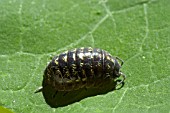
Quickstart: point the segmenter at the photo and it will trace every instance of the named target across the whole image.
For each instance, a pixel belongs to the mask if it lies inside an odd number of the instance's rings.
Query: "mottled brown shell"
[[[119,77],[121,74],[124,78],[121,82],[123,82],[125,78],[125,76],[124,74],[120,72],[121,64],[118,63],[118,60],[122,62],[123,64],[123,61],[116,57],[111,56],[109,53],[101,49],[88,47],[89,48],[87,48],[81,47],[83,48],[78,48],[71,50],[65,52],[60,54],[57,56],[55,56],[45,69],[44,74],[43,82],[42,86],[45,87],[50,84],[50,86],[58,91],[66,91],[77,90],[81,88],[96,88],[103,87],[102,85],[107,82],[112,80],[112,81]]]

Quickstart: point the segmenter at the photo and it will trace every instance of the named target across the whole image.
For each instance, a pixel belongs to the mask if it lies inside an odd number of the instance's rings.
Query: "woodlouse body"
[[[50,63],[49,63],[44,72],[44,75],[42,87],[47,87],[45,86],[49,85],[58,91],[66,91],[77,90],[81,88],[97,88],[102,87],[103,84],[109,81],[114,80],[121,76],[123,76],[123,81],[122,79],[120,83],[124,82],[125,78],[124,74],[120,72],[120,69],[123,63],[123,61],[117,57],[112,56],[107,52],[101,49],[88,47],[89,48],[85,48],[83,46],[82,48],[78,48],[71,50],[65,52],[60,54],[59,55],[54,57]],[[117,61],[121,61],[121,65],[119,62]]]

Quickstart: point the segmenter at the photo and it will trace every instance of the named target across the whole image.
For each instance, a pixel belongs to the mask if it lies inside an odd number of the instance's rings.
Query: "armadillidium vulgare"
[[[120,58],[111,56],[109,53],[104,50],[96,48],[92,48],[90,47],[86,48],[82,47],[83,48],[78,48],[71,50],[65,52],[60,54],[57,56],[55,56],[45,69],[43,79],[42,88],[36,91],[36,93],[42,91],[44,87],[49,86],[50,86],[58,91],[68,91],[77,90],[81,88],[97,88],[101,87],[104,82],[110,80],[115,80],[121,76],[124,78],[119,82],[117,83],[119,84],[123,83],[126,77],[120,70],[121,66],[123,65],[123,61]]]

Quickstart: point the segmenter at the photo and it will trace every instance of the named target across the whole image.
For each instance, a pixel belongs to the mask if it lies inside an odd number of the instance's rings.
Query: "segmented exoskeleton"
[[[49,63],[44,72],[44,75],[42,87],[40,90],[36,91],[37,92],[41,91],[46,85],[49,85],[58,91],[67,91],[76,90],[84,87],[87,88],[92,87],[97,88],[102,86],[102,84],[108,81],[117,79],[118,77],[122,76],[123,78],[119,83],[123,83],[126,77],[120,70],[121,66],[123,65],[123,61],[117,57],[114,57],[104,50],[96,48],[92,48],[90,47],[86,48],[82,47],[83,48],[78,48],[71,50],[65,52],[60,54],[59,55],[54,57],[50,63]],[[122,63],[120,65],[119,61],[120,62]]]

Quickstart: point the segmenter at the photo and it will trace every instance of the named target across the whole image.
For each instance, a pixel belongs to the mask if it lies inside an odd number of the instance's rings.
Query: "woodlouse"
[[[113,81],[122,76],[123,78],[118,84],[124,83],[124,81],[126,77],[120,70],[120,69],[123,64],[123,60],[119,59],[121,58],[111,56],[109,53],[104,50],[96,48],[92,48],[90,47],[86,48],[82,47],[83,48],[78,48],[71,50],[65,52],[60,54],[57,56],[55,56],[45,69],[43,79],[42,88],[36,91],[36,93],[42,91],[43,91],[43,87],[45,87],[48,85],[55,89],[57,91],[68,91],[77,90],[81,88],[99,88],[105,83],[109,80]]]

